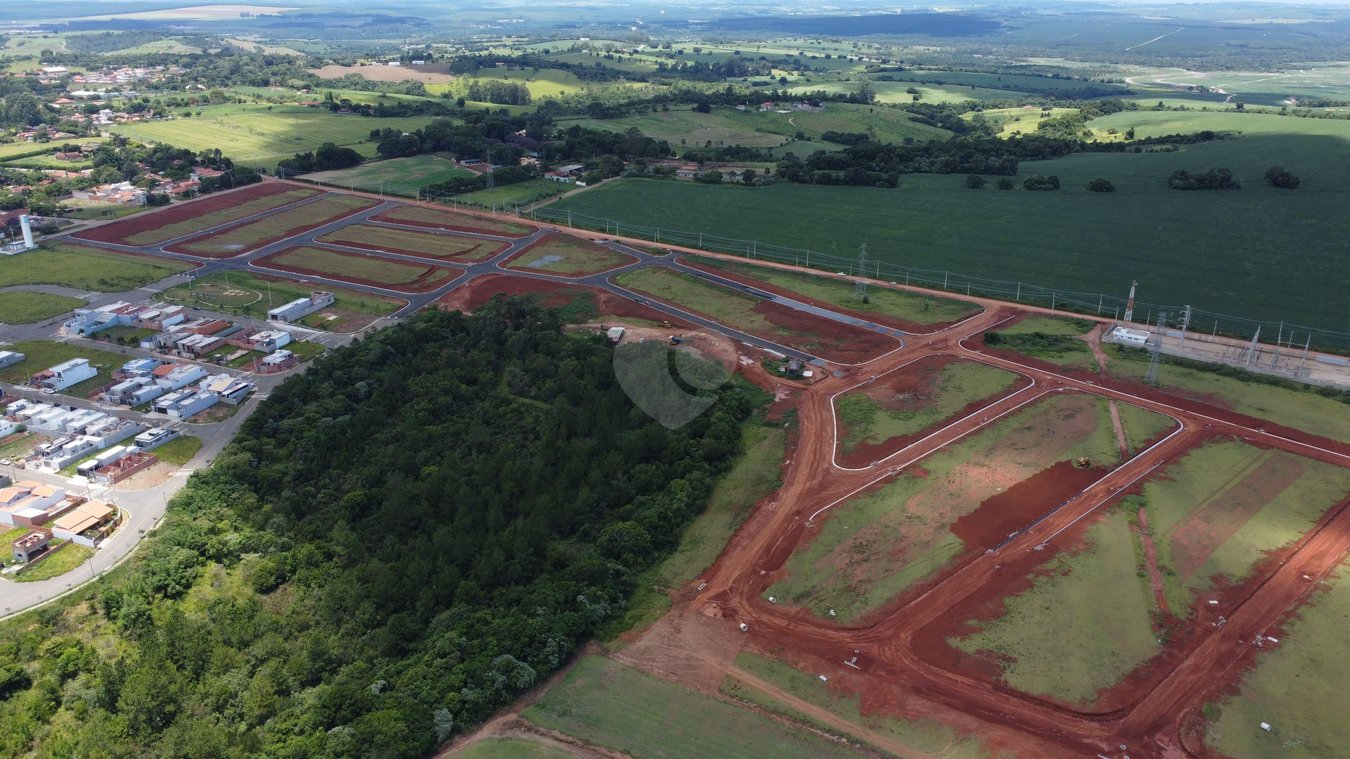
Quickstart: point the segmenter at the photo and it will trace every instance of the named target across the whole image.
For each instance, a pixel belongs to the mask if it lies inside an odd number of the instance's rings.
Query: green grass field
[[[880,444],[890,439],[922,431],[952,416],[970,404],[996,395],[1016,384],[1018,376],[1010,372],[971,361],[955,361],[941,368],[929,393],[919,392],[919,398],[906,397],[898,400],[899,406],[895,408],[897,399],[887,398],[883,401],[872,397],[885,387],[886,377],[880,378],[871,386],[841,395],[834,400],[843,434],[840,444],[841,451],[847,452],[863,444]]]
[[[535,227],[520,223],[444,209],[427,208],[418,206],[401,206],[375,216],[374,220],[434,228],[449,231],[467,231],[499,236],[520,237],[527,236],[535,231]]]
[[[909,470],[878,488],[844,501],[816,520],[819,524],[783,565],[786,576],[768,588],[764,594],[826,618],[831,608],[842,623],[855,621],[941,571],[964,551],[991,546],[968,546],[949,529],[960,518],[976,510],[986,500],[1059,462],[1085,457],[1109,467],[1119,463],[1106,401],[1086,395],[1052,395],[918,462],[921,475]]]
[[[93,555],[94,549],[79,545],[70,544],[25,570],[13,576],[14,580],[21,582],[34,582],[48,579],[66,574],[78,568]]]
[[[989,109],[963,114],[963,118],[973,121],[978,114],[988,123],[998,128],[1000,137],[1033,134],[1045,118],[1059,117],[1078,112],[1075,108],[1052,108],[1047,111],[1039,107],[1028,107]],[[1042,116],[1049,112],[1049,117]]]
[[[304,180],[369,192],[379,192],[416,197],[420,188],[457,178],[475,176],[472,172],[457,166],[449,156],[442,154],[428,154],[416,156],[369,162],[352,168],[313,173],[305,176]]]
[[[822,111],[791,111],[787,113],[769,111],[724,109],[729,120],[746,128],[787,136],[803,133],[810,139],[820,139],[822,134],[829,131],[861,133],[869,134],[874,140],[893,143],[903,143],[907,138],[919,142],[948,139],[952,132],[915,121],[908,112],[890,108],[829,102]],[[713,113],[723,113],[722,108]]]
[[[456,201],[475,205],[485,208],[495,208],[507,211],[514,209],[518,205],[526,205],[553,197],[572,188],[544,178],[539,178],[454,196]]]
[[[943,324],[957,321],[980,311],[980,307],[967,302],[872,286],[868,291],[868,303],[860,302],[855,296],[855,287],[852,280],[842,280],[837,277],[810,275],[721,259],[693,257],[692,262],[749,277],[780,287],[809,299],[863,313],[893,317],[909,323],[921,325]]]
[[[603,120],[583,119],[560,121],[559,126],[566,127],[575,124],[584,128],[620,132],[633,128],[639,129],[645,136],[669,142],[677,151],[682,147],[700,147],[710,142],[713,146],[736,145],[748,147],[774,147],[785,143],[785,137],[780,133],[757,129],[740,122],[729,114],[739,113],[730,108],[718,108],[709,113],[698,113],[685,104],[671,110]]]
[[[1130,404],[1118,403],[1117,408],[1126,437],[1129,453],[1133,454],[1141,449],[1145,443],[1155,439],[1161,434],[1175,428],[1176,422],[1171,418],[1157,413],[1151,412]]]
[[[1113,510],[1087,531],[1087,544],[1079,550],[1063,553],[1028,578],[1031,588],[1004,600],[1006,612],[996,620],[968,622],[978,631],[948,641],[966,653],[981,654],[1002,670],[1002,680],[1017,690],[1058,699],[1076,706],[1092,706],[1100,690],[1118,684],[1131,672],[1161,650],[1150,620],[1156,606],[1147,577],[1141,577],[1128,517],[1123,511]]]
[[[20,385],[24,384],[30,376],[73,358],[86,358],[98,371],[98,375],[62,391],[63,396],[82,397],[110,381],[112,371],[130,359],[127,355],[79,346],[70,343],[40,340],[36,341],[20,341],[7,345],[5,349],[24,354],[25,360],[0,370],[0,380]]]
[[[1192,451],[1146,482],[1142,492],[1163,573],[1163,584],[1173,614],[1184,618],[1218,579],[1226,587],[1246,581],[1257,562],[1273,551],[1295,542],[1316,523],[1323,513],[1350,493],[1350,470],[1275,450],[1261,449],[1231,440],[1211,443]]]
[[[302,297],[308,297],[313,288],[291,279],[258,275],[236,271],[215,273],[166,290],[159,297],[167,302],[253,316],[265,316],[268,309]],[[301,320],[307,326],[335,331],[354,331],[367,325],[376,318],[394,312],[403,302],[335,287],[332,292],[336,298],[334,305]]]
[[[366,198],[348,195],[329,195],[300,207],[286,210],[253,222],[202,238],[176,244],[173,249],[190,254],[213,258],[225,258],[239,255],[267,243],[290,236],[305,228],[319,225],[376,205],[376,201]]]
[[[985,333],[985,344],[990,347],[1009,350],[1067,368],[1096,369],[1096,363],[1089,345],[1078,337],[1090,331],[1096,324],[1086,320],[1038,315],[1025,318],[1007,327]]]
[[[1204,738],[1208,747],[1235,759],[1263,759],[1274,756],[1283,759],[1317,759],[1341,755],[1350,743],[1350,723],[1344,719],[1344,694],[1350,687],[1350,656],[1346,656],[1346,630],[1350,625],[1350,567],[1343,567],[1299,609],[1294,620],[1285,623],[1279,644],[1265,644],[1252,669],[1247,670],[1237,691],[1204,708],[1208,723]],[[1259,729],[1262,721],[1273,725],[1270,733]]]
[[[352,114],[334,114],[324,109],[293,106],[243,105],[219,105],[197,108],[203,115],[162,121],[115,125],[111,130],[141,142],[163,143],[196,151],[220,148],[228,156],[247,165],[271,167],[280,159],[292,157],[295,153],[310,151],[327,142],[355,148],[367,155],[373,154],[374,145],[368,142],[370,130],[376,125],[372,120]],[[378,126],[411,131],[424,126],[432,116],[384,118],[378,120]]]
[[[193,436],[182,436],[162,445],[154,450],[154,455],[161,461],[178,466],[182,466],[188,463],[201,448],[203,444],[201,439]]]
[[[502,244],[479,239],[362,224],[352,224],[317,238],[319,242],[342,244],[358,247],[436,257],[459,261],[475,262],[488,259],[504,248]]]
[[[562,234],[550,235],[535,243],[507,263],[506,268],[528,271],[539,271],[568,276],[584,276],[603,272],[633,262],[633,258],[584,239]]]
[[[550,744],[534,739],[511,737],[491,737],[477,741],[452,752],[449,756],[458,759],[570,759],[579,756],[561,747],[561,744]]]
[[[439,283],[456,275],[456,270],[425,265],[413,264],[375,256],[340,252],[312,247],[298,247],[270,255],[259,261],[260,266],[293,267],[340,279],[388,287],[417,287]]]
[[[0,322],[12,324],[23,324],[32,323],[63,314],[84,305],[83,300],[66,296],[37,292],[10,291],[0,293]]]
[[[248,216],[284,206],[320,194],[320,190],[309,188],[295,188],[287,191],[243,201],[222,209],[200,214],[195,217],[158,226],[149,226],[142,231],[126,234],[123,241],[131,245],[158,245],[168,240],[238,220]],[[150,225],[158,220],[153,214],[137,221]]]
[[[705,759],[709,757],[736,757],[740,759],[780,759],[787,756],[808,756],[818,759],[843,759],[856,756],[847,748],[805,731],[797,731],[756,713],[651,676],[605,658],[586,656],[579,660],[567,677],[522,714],[527,720],[548,729],[559,731],[637,759]]]
[[[105,292],[118,292],[131,290],[194,267],[190,264],[111,252],[62,242],[44,242],[40,250],[8,258],[0,268],[0,287],[20,285],[47,284]]]

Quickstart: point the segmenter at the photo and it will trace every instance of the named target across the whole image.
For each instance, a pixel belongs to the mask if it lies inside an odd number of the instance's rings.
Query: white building
[[[180,436],[179,431],[164,427],[157,427],[141,433],[136,436],[132,448],[137,452],[145,452],[158,447]]]
[[[34,377],[43,386],[54,391],[58,392],[96,376],[98,371],[89,364],[89,360],[82,358],[74,358],[52,367]]]
[[[1146,346],[1152,333],[1146,331],[1136,330],[1120,326],[1116,326],[1110,333],[1111,338],[1115,342],[1126,345],[1141,346]]]
[[[307,298],[300,298],[268,311],[268,319],[272,321],[287,322],[294,322],[312,313],[332,305],[335,301],[335,297],[331,292],[315,291]]]
[[[6,350],[0,351],[0,369],[14,365],[26,359],[25,354]]]

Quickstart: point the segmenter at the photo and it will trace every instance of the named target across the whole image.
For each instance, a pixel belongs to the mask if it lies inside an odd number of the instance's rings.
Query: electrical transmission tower
[[[859,277],[855,282],[855,299],[861,302],[867,301],[867,284],[863,278],[865,276],[867,263],[867,246],[864,242],[860,248],[855,274]]]
[[[1149,341],[1150,357],[1150,363],[1144,381],[1148,384],[1156,386],[1158,382],[1159,359],[1166,316],[1166,312],[1159,312],[1155,330]]]
[[[1132,281],[1124,315],[1124,321],[1129,322],[1133,321],[1134,304],[1135,300],[1135,294],[1137,286],[1137,281]]]

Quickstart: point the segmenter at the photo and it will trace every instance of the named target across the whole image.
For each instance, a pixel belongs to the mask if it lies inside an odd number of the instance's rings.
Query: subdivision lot
[[[10,291],[0,293],[0,322],[12,324],[22,324],[31,323],[63,314],[83,305],[84,301],[77,298],[40,292]]]
[[[748,759],[779,759],[786,756],[809,756],[823,759],[855,757],[848,748],[806,731],[790,728],[769,718],[654,677],[605,658],[584,656],[565,679],[522,714],[530,722],[639,759],[662,757],[670,759],[703,759],[720,756]]]
[[[883,287],[868,287],[865,303],[856,296],[856,288],[853,279],[801,273],[723,259],[689,256],[682,259],[684,263],[713,272],[719,275],[832,309],[854,314],[862,318],[890,325],[906,331],[931,331],[979,312],[981,307],[967,302]]]
[[[210,235],[175,244],[172,248],[174,251],[207,258],[229,258],[323,225],[340,218],[376,206],[378,201],[355,196],[333,194],[296,208],[285,210],[265,218]]]
[[[877,333],[808,314],[743,293],[708,283],[690,275],[665,269],[645,268],[617,275],[614,281],[622,286],[690,310],[726,325],[786,345],[816,354],[831,360],[845,363],[867,361],[898,347],[897,341]]]
[[[351,168],[312,173],[305,176],[305,181],[335,185],[361,191],[390,193],[404,195],[415,195],[420,188],[458,178],[474,176],[473,172],[457,166],[453,158],[445,154],[427,154],[423,155],[367,162]]]
[[[428,256],[466,262],[476,262],[488,259],[505,249],[507,244],[477,238],[393,228],[367,224],[353,224],[316,238],[319,243],[331,243],[379,251],[386,251],[418,256]]]
[[[1077,393],[1059,393],[1045,397],[976,433],[911,465],[894,478],[842,502],[817,519],[779,569],[763,595],[827,618],[834,609],[836,622],[851,623],[902,598],[917,587],[940,576],[961,558],[989,549],[1100,478],[1120,460],[1105,399]]]
[[[161,210],[79,232],[77,237],[90,240],[137,246],[157,245],[172,239],[231,222],[320,194],[320,190],[277,183],[260,183],[236,191],[210,195],[193,201],[173,204]]]
[[[311,294],[313,287],[292,279],[239,271],[228,271],[208,275],[168,289],[159,295],[160,300],[194,307],[264,318],[268,309]],[[339,332],[352,332],[363,328],[381,316],[386,315],[405,305],[405,301],[344,289],[324,286],[336,296],[334,305],[303,318],[300,323],[305,326]]]
[[[107,292],[120,292],[134,289],[186,270],[193,268],[193,264],[130,254],[112,252],[62,242],[44,242],[39,250],[8,258],[0,269],[0,287],[19,285],[47,284]]]
[[[1030,382],[1028,378],[995,367],[945,356],[930,356],[916,361],[834,399],[838,432],[837,454],[844,466],[863,466],[885,457],[950,419],[970,414]]]
[[[459,231],[509,237],[524,237],[534,232],[536,228],[524,224],[446,210],[426,208],[418,206],[402,206],[373,216],[371,220],[437,229],[454,232]]]
[[[463,272],[459,269],[416,264],[370,255],[348,253],[316,247],[295,247],[265,256],[254,262],[259,266],[344,280],[358,284],[389,288],[411,293],[431,291]]]
[[[564,319],[570,322],[587,322],[599,317],[617,317],[627,324],[642,326],[672,325],[679,327],[690,326],[680,320],[674,319],[651,307],[592,286],[547,280],[519,277],[506,274],[488,274],[473,279],[438,299],[436,303],[443,308],[472,312],[497,296],[529,296],[537,298],[541,306],[562,309]]]
[[[505,268],[548,273],[566,276],[582,277],[604,272],[637,261],[634,257],[572,235],[555,233],[550,234],[531,244],[520,253],[511,257],[505,264]]]
[[[1095,323],[1087,320],[1039,315],[1029,315],[1018,319],[1014,322],[982,334],[984,347],[997,352],[1008,352],[1047,362],[1057,367],[1068,369],[1095,369],[1095,362],[1088,344],[1081,336],[1091,331]]]
[[[63,390],[61,394],[82,398],[112,380],[111,372],[129,359],[124,355],[63,342],[38,341],[20,341],[7,345],[4,349],[24,354],[24,360],[0,370],[0,380],[23,386],[31,376],[43,371],[50,367],[74,358],[85,358],[98,372],[97,376]]]

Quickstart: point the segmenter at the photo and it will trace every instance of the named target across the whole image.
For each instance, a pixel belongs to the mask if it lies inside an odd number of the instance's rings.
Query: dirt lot
[[[283,183],[263,182],[236,190],[212,194],[187,202],[176,202],[165,208],[79,232],[77,238],[128,245],[150,245],[211,226],[211,215],[229,211],[246,203],[284,194],[292,194],[291,199],[280,201],[272,207],[320,194],[321,190],[301,188]],[[194,229],[175,230],[162,237],[144,234],[164,227],[205,218],[207,223]],[[231,218],[221,217],[215,224],[241,219],[243,215],[236,215]]]
[[[590,286],[512,276],[503,274],[491,274],[473,279],[467,286],[458,288],[437,301],[438,305],[448,309],[456,309],[471,312],[498,295],[535,295],[545,307],[564,307],[572,303],[580,296],[589,295],[593,297],[597,315],[634,319],[655,324],[667,322],[685,329],[691,326],[650,307]]]

